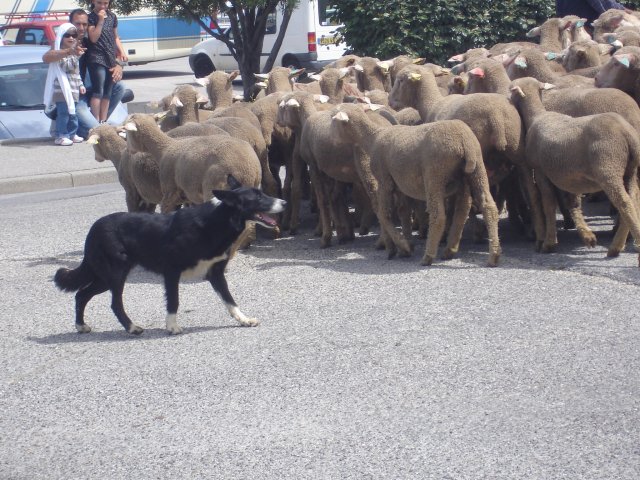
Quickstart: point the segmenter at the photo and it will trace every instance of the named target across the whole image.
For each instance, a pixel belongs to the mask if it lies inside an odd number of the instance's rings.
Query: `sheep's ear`
[[[161,121],[168,115],[169,111],[163,111],[161,112],[160,112],[153,114],[153,117],[156,122],[160,122]]]
[[[290,98],[290,99],[286,101],[286,106],[296,108],[300,107],[300,103],[295,99],[294,98]],[[284,103],[284,100],[283,101]]]
[[[354,100],[354,102],[358,103],[367,104],[371,104],[371,102],[370,98],[366,96],[368,92],[365,92],[365,97],[356,97]]]
[[[231,82],[241,73],[237,70],[236,70],[232,72],[231,72],[228,77],[228,81]]]
[[[309,78],[315,81],[320,81],[322,79],[321,75],[315,74],[309,74],[308,77]]]
[[[450,70],[451,73],[455,75],[459,74],[463,72],[465,68],[465,64],[464,63],[460,63],[457,65],[453,66]]]
[[[359,72],[364,72],[364,68],[359,64],[354,64],[352,68]]]
[[[266,82],[256,82],[255,85],[260,88],[264,90],[266,90],[268,87],[268,83]]]
[[[196,99],[196,103],[201,104],[206,104],[209,100],[207,96],[200,94],[199,94]]]
[[[612,58],[620,64],[626,68],[630,68],[630,62],[629,55],[625,54],[621,54],[619,55],[614,55]]]
[[[256,73],[255,72],[254,77],[259,79],[262,80],[268,80],[269,75],[268,74]]]
[[[557,87],[556,86],[556,85],[549,83],[548,83],[544,82],[546,83],[541,83],[540,88],[542,90],[549,90]]]
[[[338,111],[332,118],[337,121],[343,122],[347,122],[349,121],[349,117],[347,113],[343,111]]]
[[[291,69],[289,74],[289,78],[297,77],[301,75],[305,72],[305,68],[295,69],[296,68],[292,69]]]
[[[416,58],[412,60],[412,63],[416,65],[422,65],[426,63],[426,58],[419,57],[421,58]]]
[[[517,86],[513,86],[509,88],[511,92],[516,94],[523,98],[526,96],[521,87]]]
[[[177,96],[173,96],[170,103],[170,106],[174,106],[180,108],[182,108],[184,105],[181,101]]]
[[[452,63],[456,63],[463,62],[464,60],[464,54],[458,54],[453,56],[448,59],[448,62]]]
[[[526,37],[530,38],[537,37],[541,36],[541,27],[539,26],[537,26],[526,33]]]
[[[325,104],[323,103],[328,103],[330,98],[326,95],[322,95],[314,94],[314,101],[320,103]]]
[[[340,77],[338,78],[343,78],[349,74],[350,72],[350,68],[348,67],[344,67],[339,69]]]
[[[389,70],[391,65],[386,61],[382,61],[384,62],[378,62],[377,64],[378,68],[380,68],[385,75],[389,74]]]
[[[369,109],[373,111],[376,111],[382,108],[384,108],[384,105],[369,103],[367,103],[365,109]]]
[[[408,74],[408,79],[412,81],[419,81],[422,79],[422,75],[418,73],[414,72],[412,72]]]
[[[232,100],[233,102],[237,102],[244,101],[244,96],[241,94],[235,94],[234,96],[233,94]]]
[[[118,130],[117,132],[120,137],[126,140],[127,139],[127,135],[125,131],[120,131]]]
[[[520,68],[525,69],[527,68],[527,61],[525,57],[520,55],[517,55],[515,58],[513,63]]]
[[[208,77],[205,77],[201,78],[195,78],[195,82],[204,87],[208,86],[210,83],[210,78]]]
[[[132,121],[127,121],[123,126],[126,131],[138,131],[136,124]]]
[[[551,61],[555,60],[560,56],[555,52],[545,52],[544,55],[546,59],[546,60]]]
[[[160,108],[160,103],[157,101],[151,101],[146,105],[150,108],[154,108],[155,109]]]
[[[94,133],[90,135],[86,142],[89,144],[93,145],[97,145],[99,142],[99,135]]]
[[[484,78],[485,77],[485,73],[483,69],[479,67],[477,67],[467,72],[471,75],[472,75],[476,76],[480,78]]]

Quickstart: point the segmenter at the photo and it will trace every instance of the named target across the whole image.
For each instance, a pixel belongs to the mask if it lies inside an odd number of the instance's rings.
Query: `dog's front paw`
[[[169,326],[167,327],[167,331],[172,335],[177,335],[183,333],[183,330],[179,325],[175,324],[177,325]]]
[[[91,327],[85,324],[76,324],[76,328],[78,333],[87,333],[91,332]]]
[[[128,333],[136,335],[138,335],[142,334],[144,330],[140,327],[134,324],[133,324],[129,327],[128,332]]]
[[[248,327],[254,327],[258,326],[260,322],[255,318],[250,318],[246,317],[242,319],[238,319],[239,323],[243,326]]]

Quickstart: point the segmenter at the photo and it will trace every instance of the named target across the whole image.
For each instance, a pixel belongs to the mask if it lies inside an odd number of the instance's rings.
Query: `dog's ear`
[[[240,188],[242,186],[235,177],[231,174],[229,174],[227,178],[227,182],[229,186],[232,190]]]
[[[240,203],[237,194],[230,190],[213,190],[213,195],[223,203],[233,206],[239,206]]]

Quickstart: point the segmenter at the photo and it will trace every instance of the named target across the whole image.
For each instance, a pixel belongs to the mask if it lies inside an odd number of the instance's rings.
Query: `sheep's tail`
[[[76,291],[89,284],[93,279],[93,275],[90,269],[83,260],[80,266],[73,270],[65,268],[58,269],[54,276],[54,282],[59,289],[68,292]]]

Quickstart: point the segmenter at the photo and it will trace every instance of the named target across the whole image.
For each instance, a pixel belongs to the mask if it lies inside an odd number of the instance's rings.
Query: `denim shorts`
[[[91,82],[92,88],[92,98],[110,98],[113,85],[113,81],[111,73],[105,66],[94,63],[89,63],[87,67]]]

